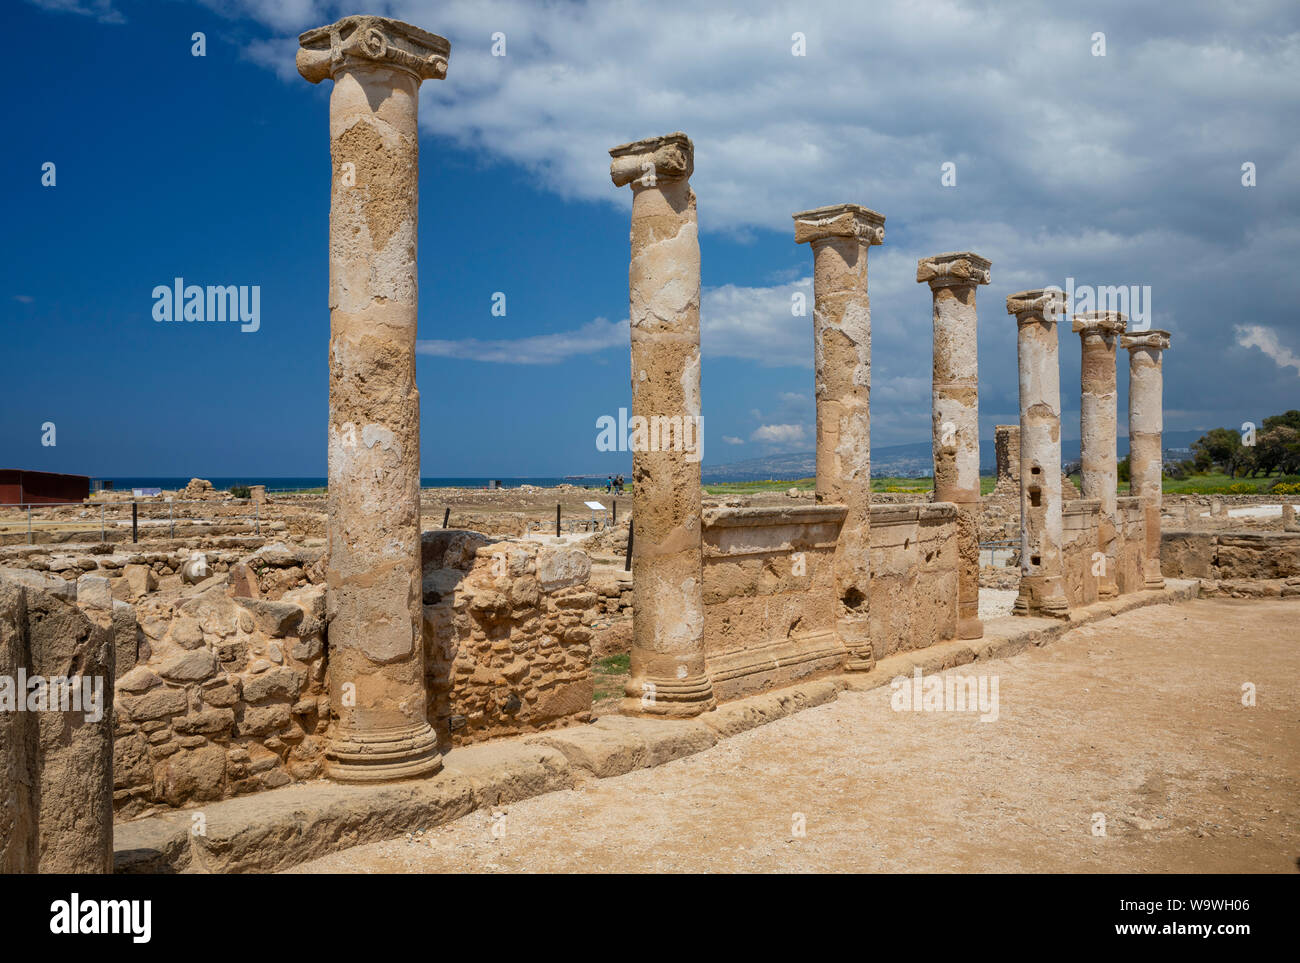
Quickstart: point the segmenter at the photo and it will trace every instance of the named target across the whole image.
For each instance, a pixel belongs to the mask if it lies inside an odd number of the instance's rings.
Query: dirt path
[[[997,675],[999,719],[988,723],[962,712],[894,712],[889,688],[854,694],[734,737],[705,752],[663,766],[512,804],[501,819],[483,811],[417,836],[354,848],[299,867],[306,872],[901,871],[1293,872],[1300,852],[1300,605],[1292,601],[1207,600],[1145,609],[1076,630],[1054,645],[1004,660],[962,667],[957,673]],[[1256,685],[1256,707],[1242,707],[1242,684]],[[1106,836],[1093,836],[1094,813],[1105,814]],[[806,836],[795,832],[796,812],[805,816]]]

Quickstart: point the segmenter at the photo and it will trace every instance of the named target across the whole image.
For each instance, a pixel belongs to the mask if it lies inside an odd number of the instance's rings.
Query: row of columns
[[[427,721],[420,564],[419,397],[415,381],[418,195],[418,91],[422,81],[446,77],[449,41],[398,20],[355,15],[300,35],[297,69],[313,84],[331,78],[330,348],[328,617],[330,621],[332,730],[327,750],[331,777],[351,782],[427,775],[442,766],[435,736]],[[848,669],[868,669],[874,664],[870,633],[870,311],[867,293],[867,252],[884,238],[884,216],[859,205],[843,204],[794,214],[795,240],[813,248],[818,501],[845,505],[846,516],[833,564],[837,633],[849,654]],[[677,132],[612,148],[612,182],[633,189],[629,283],[633,415],[700,428],[700,257],[690,138]],[[693,716],[715,705],[704,653],[700,465],[672,446],[634,452],[634,634],[626,710],[668,716]],[[958,598],[962,638],[978,638],[978,540],[979,464],[975,289],[989,280],[989,262],[969,251],[922,259],[916,279],[932,288],[934,333],[933,415],[936,498],[958,504],[962,563]],[[1023,608],[1064,609],[1060,565],[1059,396],[1054,297],[1040,290],[1007,299],[1020,327],[1024,546]],[[1152,332],[1133,341],[1134,493],[1153,498],[1158,549],[1160,349],[1168,344]],[[1113,401],[1113,329],[1084,335],[1097,389],[1086,416],[1104,449],[1106,397]],[[1086,484],[1113,489],[1113,417],[1110,467],[1098,463]],[[1104,374],[1106,350],[1112,359],[1108,396]]]
[[[1130,352],[1129,428],[1131,494],[1141,499],[1145,526],[1144,589],[1159,589],[1164,583],[1160,571],[1162,464],[1162,357],[1170,342],[1168,332],[1155,330],[1125,334],[1126,316],[1117,312],[1090,312],[1073,317],[1072,328],[1081,338],[1081,456],[1084,498],[1100,500],[1099,547],[1105,557],[1098,598],[1114,598],[1118,591],[1115,577],[1120,523],[1117,505],[1117,343]],[[1020,399],[1021,577],[1014,612],[1059,617],[1069,615],[1064,581],[1061,476],[1059,357],[1056,321],[1065,308],[1063,293],[1054,288],[1020,292],[1007,298],[1007,311],[1017,319]]]

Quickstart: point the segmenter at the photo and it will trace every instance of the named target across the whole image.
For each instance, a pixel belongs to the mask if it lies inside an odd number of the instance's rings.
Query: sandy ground
[[[304,872],[622,872],[793,871],[1294,872],[1300,846],[1300,607],[1294,601],[1213,600],[1144,609],[1076,630],[1053,645],[955,671],[998,678],[998,719],[987,723],[971,712],[895,712],[890,688],[841,695],[840,700],[744,733],[702,753],[661,766],[512,804],[498,814],[480,812],[423,833],[338,853],[299,867]],[[1256,707],[1242,706],[1242,683],[1256,686]]]

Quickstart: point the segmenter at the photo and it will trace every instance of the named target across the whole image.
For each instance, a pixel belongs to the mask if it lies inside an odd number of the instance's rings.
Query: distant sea
[[[324,477],[281,477],[249,476],[227,477],[211,476],[206,479],[217,489],[223,490],[238,485],[265,485],[269,492],[325,488],[328,480]],[[168,490],[184,489],[191,477],[172,477],[150,476],[146,477],[112,477],[104,480],[112,482],[113,489],[120,491],[135,488],[158,488]],[[542,477],[499,477],[495,479],[507,488],[515,488],[525,484],[541,487],[552,487],[567,483],[604,488],[605,477],[576,478]],[[422,477],[421,486],[427,488],[463,487],[468,488],[486,488],[490,480],[487,476],[459,478],[439,477]]]

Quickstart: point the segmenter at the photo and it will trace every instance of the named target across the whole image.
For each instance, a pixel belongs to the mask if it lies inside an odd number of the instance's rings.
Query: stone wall
[[[1166,577],[1208,580],[1283,580],[1300,576],[1300,533],[1209,533],[1178,531],[1165,531],[1162,536],[1161,555],[1162,572]]]
[[[105,578],[87,585],[82,608],[61,594],[0,575],[0,742],[0,764],[5,778],[0,793],[0,867],[13,872],[72,873],[107,873],[112,871],[113,674],[112,601]]]
[[[1062,544],[1062,556],[1067,599],[1071,608],[1090,604],[1098,600],[1099,578],[1094,573],[1094,554],[1099,551],[1100,499],[1075,499],[1064,502],[1062,512],[1063,533]]]
[[[590,558],[579,548],[528,541],[498,540],[466,530],[435,530],[422,534],[424,633],[429,699],[428,717],[444,748],[502,736],[549,729],[589,719],[594,687],[591,669],[593,625],[608,613],[607,596],[590,587]]]
[[[173,599],[153,597],[139,602],[136,612],[149,649],[149,656],[118,679],[114,801],[120,815],[131,815],[155,807],[215,800],[317,777],[323,773],[323,737],[330,714],[325,680],[325,586],[313,584],[285,592],[279,600],[230,595],[238,588],[221,581]]]
[[[823,505],[786,508],[717,508],[704,514],[704,584],[706,653],[709,675],[718,699],[731,699],[780,686],[841,666],[847,653],[834,634],[834,590],[831,566],[844,512],[843,506]],[[946,503],[872,506],[871,513],[871,631],[875,658],[953,638],[956,632],[957,515],[955,506]]]

